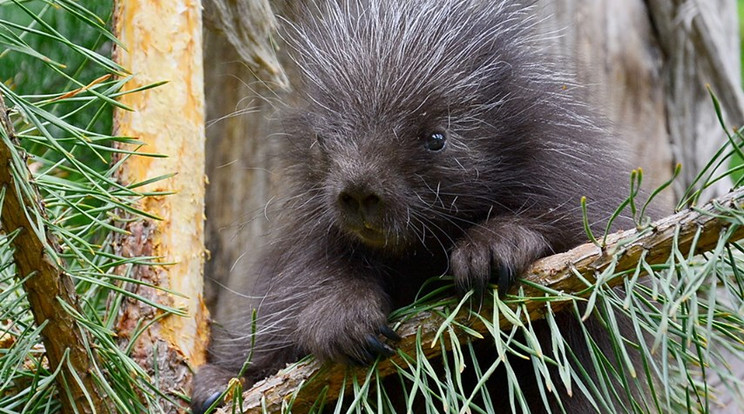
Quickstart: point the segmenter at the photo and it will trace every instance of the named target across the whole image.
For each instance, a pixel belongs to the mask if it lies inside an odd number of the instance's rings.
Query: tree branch
[[[43,203],[35,186],[30,172],[21,157],[14,156],[17,139],[2,95],[0,93],[0,127],[2,139],[0,146],[0,187],[5,191],[0,218],[3,232],[11,237],[17,274],[22,281],[36,324],[43,327],[42,334],[47,357],[52,369],[60,367],[62,371],[56,376],[63,413],[99,413],[112,412],[111,407],[98,386],[93,375],[95,350],[85,346],[91,341],[83,327],[79,325],[69,309],[81,313],[72,279],[66,274],[55,260],[57,244],[52,234],[48,233],[40,219],[45,218]]]
[[[535,286],[540,286],[575,296],[588,296],[591,292],[586,285],[596,283],[596,276],[613,264],[615,273],[634,269],[641,257],[649,264],[663,263],[669,258],[674,242],[680,251],[687,252],[694,246],[696,255],[717,247],[722,232],[727,231],[732,224],[724,220],[718,212],[720,207],[741,209],[744,205],[744,188],[732,192],[719,200],[706,204],[703,208],[690,209],[654,222],[650,228],[643,231],[629,230],[608,235],[604,250],[591,243],[579,246],[569,251],[544,258],[536,262],[521,279],[523,283],[514,289],[523,289],[521,297],[543,297],[543,291]],[[243,394],[243,413],[280,412],[283,403],[293,400],[292,408],[298,412],[311,406],[323,391],[330,398],[339,395],[347,368],[340,365],[322,366],[316,359],[291,366],[256,384]],[[415,354],[417,336],[420,332],[421,342],[426,343],[433,341],[439,328],[444,321],[438,313],[426,311],[403,323],[396,332],[403,338],[397,345],[406,354]],[[519,301],[511,307],[524,306],[531,320],[543,318],[546,310],[544,301]],[[468,318],[468,311],[462,311],[455,320],[484,335],[490,335],[480,319]],[[395,364],[406,366],[398,355],[389,360],[383,361],[378,366],[380,376],[390,375],[396,371]],[[737,226],[728,240],[732,242],[744,238],[744,227]],[[426,357],[430,359],[442,353],[440,347],[424,347]],[[571,301],[551,301],[551,310],[556,311],[571,305]],[[610,287],[622,284],[623,278],[614,278],[605,285]],[[499,325],[504,328],[511,326],[511,322],[502,317]],[[216,412],[224,414],[232,411],[227,408]],[[365,369],[358,369],[358,373],[364,374]]]

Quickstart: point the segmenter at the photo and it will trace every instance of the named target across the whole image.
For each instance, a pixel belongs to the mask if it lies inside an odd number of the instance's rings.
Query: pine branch
[[[22,281],[36,324],[43,327],[42,333],[47,357],[52,368],[60,367],[60,373],[55,377],[60,389],[68,391],[68,395],[60,398],[65,413],[97,413],[111,412],[110,405],[94,379],[95,351],[87,346],[91,342],[86,331],[76,320],[72,312],[81,313],[73,281],[55,260],[57,245],[53,235],[47,232],[41,220],[45,217],[43,205],[30,173],[23,160],[14,155],[17,139],[2,95],[0,95],[0,125],[2,140],[0,152],[0,186],[4,192],[0,221],[4,232],[12,237],[17,275]]]
[[[596,276],[612,265],[614,274],[635,269],[640,259],[650,264],[664,263],[675,249],[685,253],[694,248],[694,253],[699,254],[713,249],[719,244],[722,235],[730,230],[729,243],[744,238],[744,228],[725,219],[721,209],[741,209],[744,205],[744,189],[739,189],[700,208],[690,209],[657,221],[643,231],[630,230],[608,235],[604,249],[590,243],[579,246],[567,252],[544,258],[536,262],[523,277],[521,285],[513,290],[521,290],[518,301],[505,300],[513,308],[522,307],[531,320],[541,319],[546,313],[545,301],[527,300],[527,298],[543,297],[546,289],[576,297],[588,297],[593,290],[586,288],[597,282]],[[322,366],[318,361],[310,360],[292,366],[256,384],[243,394],[243,413],[280,412],[282,407],[291,401],[293,411],[300,412],[310,407],[323,392],[330,400],[339,395],[347,369],[340,365]],[[397,345],[404,354],[415,355],[418,334],[423,344],[431,344],[444,320],[440,313],[423,312],[403,323],[396,331],[403,338]],[[484,324],[478,318],[468,318],[468,311],[461,311],[456,317],[455,321],[486,336],[490,336]],[[396,373],[395,364],[406,366],[399,355],[378,364],[378,372],[381,377]],[[570,300],[550,301],[552,312],[573,305]],[[430,359],[442,353],[440,348],[424,346],[426,357]],[[605,282],[607,288],[622,284],[625,278],[617,277]],[[503,315],[499,324],[503,329],[512,325]],[[230,407],[217,412],[223,414],[232,412]],[[357,368],[357,373],[363,377],[366,370]],[[463,339],[473,336],[463,335]]]

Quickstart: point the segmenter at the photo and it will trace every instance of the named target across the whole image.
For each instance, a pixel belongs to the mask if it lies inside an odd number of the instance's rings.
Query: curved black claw
[[[368,349],[376,354],[387,358],[395,354],[395,350],[391,347],[382,341],[375,335],[370,334],[366,337]]]
[[[222,394],[223,393],[218,391],[213,394],[208,398],[207,398],[199,409],[192,410],[192,414],[202,414],[206,413],[209,408],[219,399]]]
[[[482,304],[488,284],[488,280],[484,278],[475,278],[474,282],[472,285],[474,292],[474,298],[479,302],[477,303]]]
[[[368,366],[375,360],[376,356],[366,348],[359,349],[359,355],[347,355],[347,359],[352,365],[360,367],[364,367]]]
[[[497,282],[498,286],[497,294],[501,297],[507,293],[512,286],[516,279],[517,273],[511,266],[499,266],[497,274],[498,274],[498,278]]]
[[[391,328],[387,325],[383,325],[380,329],[380,333],[387,338],[391,340],[396,342],[401,340],[401,337]]]
[[[395,354],[395,350],[374,334],[368,334],[365,339],[361,347],[353,354],[348,354],[346,357],[349,362],[353,365],[361,367],[365,367],[371,364],[380,356],[384,358],[387,358]],[[388,326],[387,329],[383,331],[382,327],[380,333],[388,338],[392,337],[399,338]]]

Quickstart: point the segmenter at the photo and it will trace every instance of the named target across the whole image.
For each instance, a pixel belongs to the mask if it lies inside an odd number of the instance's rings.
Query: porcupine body
[[[363,365],[391,352],[390,340],[396,338],[386,320],[391,309],[409,304],[426,279],[447,274],[454,276],[459,291],[474,289],[480,295],[492,280],[503,290],[535,259],[570,248],[585,241],[579,197],[588,196],[590,222],[599,230],[625,194],[627,172],[597,114],[588,108],[556,58],[545,53],[536,38],[534,10],[516,1],[435,0],[331,0],[325,5],[306,8],[303,20],[285,31],[302,80],[296,87],[298,104],[284,112],[284,170],[289,194],[274,222],[270,238],[254,272],[259,277],[254,300],[234,298],[246,315],[255,307],[259,309],[254,339],[250,315],[214,334],[209,363],[197,372],[193,403],[196,412],[235,376],[251,351],[253,356],[245,377],[249,385],[308,353],[325,360]],[[519,381],[533,412],[543,412],[532,366],[527,362]],[[560,319],[579,358],[591,366],[578,323],[568,316]],[[596,412],[577,391],[573,397],[562,396],[564,409],[571,413]],[[497,372],[489,384],[497,411],[509,405],[498,390],[505,379]],[[550,350],[548,328],[538,321],[535,328]]]

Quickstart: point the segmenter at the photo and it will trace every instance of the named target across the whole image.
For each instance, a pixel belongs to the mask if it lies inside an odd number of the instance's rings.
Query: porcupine
[[[254,339],[249,317],[214,334],[209,363],[197,371],[192,407],[200,413],[253,354],[244,379],[248,385],[309,353],[322,360],[366,365],[379,356],[390,356],[396,336],[387,323],[389,311],[410,303],[426,279],[451,274],[460,293],[472,289],[481,296],[492,280],[504,292],[535,259],[566,250],[586,240],[579,198],[587,195],[589,222],[600,230],[623,197],[628,169],[618,155],[602,117],[590,108],[561,61],[541,48],[534,8],[517,1],[435,0],[332,0],[303,9],[301,22],[287,25],[284,32],[300,75],[296,103],[282,113],[284,177],[289,191],[260,260],[251,271],[259,275],[254,301],[235,304],[243,310],[259,309]],[[527,365],[519,380],[534,412],[544,412],[531,365]],[[591,364],[574,316],[559,319],[579,357]],[[570,413],[595,412],[584,396],[563,397],[563,407]],[[535,322],[537,334],[549,344],[548,326]],[[497,389],[500,379],[497,372],[491,381]]]

